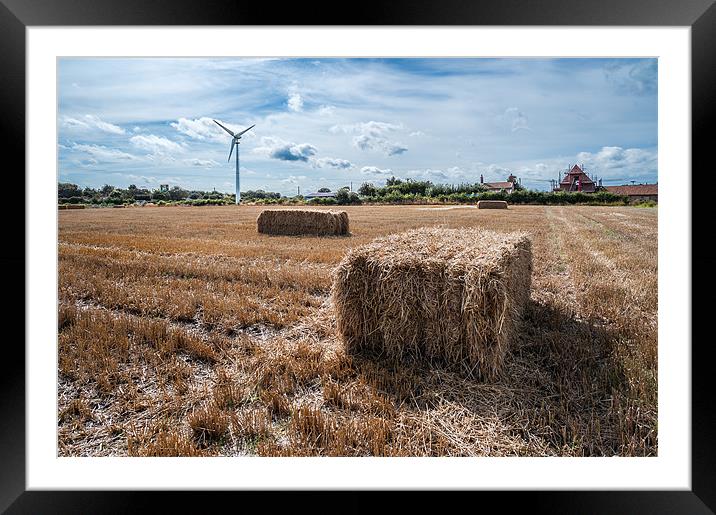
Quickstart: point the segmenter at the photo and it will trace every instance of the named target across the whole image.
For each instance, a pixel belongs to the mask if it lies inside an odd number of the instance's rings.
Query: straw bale
[[[350,250],[335,271],[332,294],[338,333],[349,353],[367,351],[397,361],[407,358],[418,358],[439,363],[467,374],[492,380],[498,376],[505,354],[518,329],[522,312],[529,298],[532,266],[531,241],[525,233],[502,234],[478,229],[423,228],[377,239],[370,243]]]
[[[347,235],[349,227],[348,216],[345,211],[337,212],[330,211],[293,209],[283,210],[268,209],[262,211],[257,218],[257,228],[259,233],[279,235]]]
[[[509,204],[505,201],[499,200],[480,200],[477,204],[478,209],[507,209]]]
[[[342,235],[349,234],[349,222],[348,213],[345,211],[339,211],[337,212],[331,211],[333,215],[337,218],[338,224],[338,230],[337,234]]]

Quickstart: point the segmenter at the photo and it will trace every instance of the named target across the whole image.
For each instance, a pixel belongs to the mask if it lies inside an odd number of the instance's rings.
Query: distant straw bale
[[[292,209],[288,210],[273,210],[269,209],[261,212],[257,220],[258,233],[281,235],[349,235],[349,221],[347,212],[343,211],[337,212],[329,211]]]
[[[498,376],[507,349],[519,326],[521,314],[529,298],[532,266],[531,241],[525,233],[502,234],[478,229],[423,228],[378,239],[349,251],[335,271],[332,293],[338,332],[348,352],[370,351],[396,362],[409,356],[443,364],[467,374],[492,380]]]
[[[348,213],[345,211],[341,211],[337,212],[332,212],[337,218],[339,225],[337,234],[342,235],[349,234],[349,222]]]
[[[507,209],[509,204],[505,201],[499,200],[480,200],[477,204],[478,209]]]

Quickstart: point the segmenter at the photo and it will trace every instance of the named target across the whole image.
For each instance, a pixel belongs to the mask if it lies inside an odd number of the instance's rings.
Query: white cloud
[[[190,166],[199,167],[210,168],[215,167],[221,165],[219,163],[213,160],[209,159],[190,158],[182,160],[182,162]]]
[[[299,144],[285,141],[279,138],[271,137],[261,137],[261,145],[253,150],[254,153],[267,155],[271,158],[286,161],[295,161],[308,162],[317,152],[316,147],[308,143],[303,143]]]
[[[61,123],[62,127],[72,130],[72,129],[87,130],[98,130],[112,134],[116,134],[121,135],[127,133],[124,129],[111,123],[103,121],[102,119],[94,115],[87,114],[77,118],[67,116],[63,117]]]
[[[297,91],[290,93],[287,101],[287,105],[290,111],[299,112],[303,110],[303,100],[301,96]]]
[[[479,172],[484,175],[486,181],[505,181],[512,171],[511,169],[502,165],[496,164],[491,164],[479,167]]]
[[[349,133],[353,133],[357,132],[363,134],[368,134],[376,137],[385,135],[386,133],[403,129],[402,124],[393,124],[386,122],[370,121],[361,123],[342,125],[336,125],[330,128],[330,131],[336,133],[340,132]]]
[[[451,179],[457,179],[460,169],[456,167],[452,167],[453,172],[451,173],[441,170],[430,169],[420,170],[411,170],[402,174],[405,176],[413,179],[429,181],[436,183],[441,183],[450,182]]]
[[[77,160],[76,163],[83,167],[90,168],[100,163],[97,159],[90,157],[91,158]]]
[[[337,158],[327,157],[312,160],[312,165],[317,168],[328,168],[347,169],[352,167],[353,165],[350,161],[343,159]]]
[[[375,166],[365,166],[361,168],[361,173],[364,175],[379,178],[389,177],[394,175],[392,169],[381,169]]]
[[[202,117],[195,119],[189,119],[181,117],[175,122],[169,124],[174,128],[181,133],[193,139],[211,141],[221,143],[226,143],[231,141],[231,136],[215,123],[212,118],[206,117]],[[225,122],[219,119],[217,121],[235,133],[245,129],[240,126]],[[250,130],[241,137],[254,137],[253,133]]]
[[[658,164],[658,156],[656,150],[652,150],[637,148],[624,148],[616,146],[604,146],[598,153],[582,152],[577,154],[577,162],[584,165],[590,172],[605,178],[637,177],[656,172]]]
[[[512,132],[515,132],[519,130],[531,130],[528,124],[528,120],[527,116],[516,107],[511,107],[505,110],[504,117],[511,125]]]
[[[156,153],[154,154],[148,154],[145,156],[146,160],[154,164],[167,164],[172,165],[177,162],[176,158],[168,154],[160,153]]]
[[[171,153],[183,152],[185,149],[181,145],[162,136],[158,136],[153,134],[147,135],[135,135],[130,138],[130,143],[138,148],[149,152],[153,155],[165,155]]]
[[[332,105],[323,105],[319,107],[317,111],[319,115],[326,116],[330,116],[334,114],[336,110],[336,107]]]
[[[378,138],[366,135],[361,135],[353,138],[353,145],[362,150],[382,151],[389,156],[402,154],[409,149],[401,144],[391,142],[386,139]]]
[[[352,140],[355,147],[365,151],[379,151],[384,153],[389,156],[402,154],[409,149],[401,143],[389,139],[389,134],[403,129],[402,124],[398,125],[385,122],[371,121],[368,122],[345,125],[335,125],[328,130],[333,133],[354,133],[358,134]]]
[[[157,184],[160,180],[153,176],[147,176],[131,174],[116,173],[112,175],[117,175],[122,177],[132,182],[141,186],[148,186],[152,184]]]
[[[81,144],[73,143],[69,148],[74,151],[84,153],[89,155],[96,161],[118,161],[133,160],[137,159],[135,156],[117,149],[94,144]]]
[[[305,176],[295,176],[291,175],[286,178],[281,180],[282,183],[291,184],[298,184],[300,180],[301,181],[304,181],[308,178]]]

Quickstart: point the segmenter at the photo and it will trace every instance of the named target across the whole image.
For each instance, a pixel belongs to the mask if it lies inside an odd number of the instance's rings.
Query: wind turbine
[[[236,158],[236,170],[235,183],[236,195],[235,204],[239,206],[240,200],[240,189],[239,166],[239,141],[242,135],[254,127],[254,125],[236,134],[227,128],[217,121],[213,120],[215,123],[232,136],[230,151],[228,159],[229,162],[235,145],[237,151]]]

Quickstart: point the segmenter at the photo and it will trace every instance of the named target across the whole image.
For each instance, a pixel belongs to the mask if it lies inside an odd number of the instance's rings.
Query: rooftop
[[[337,196],[335,192],[311,192],[313,193],[308,193],[304,196],[307,197],[313,197],[324,198],[333,197]]]
[[[607,191],[620,195],[658,195],[658,183],[654,184],[623,185],[615,186],[606,186]]]
[[[510,189],[514,187],[514,184],[511,182],[486,182],[482,185],[489,189]]]
[[[571,184],[572,180],[570,176],[574,177],[575,176],[580,176],[580,179],[583,184],[595,182],[584,172],[582,168],[575,164],[572,168],[565,176],[561,181],[560,184]]]

